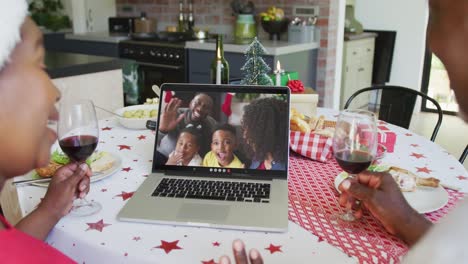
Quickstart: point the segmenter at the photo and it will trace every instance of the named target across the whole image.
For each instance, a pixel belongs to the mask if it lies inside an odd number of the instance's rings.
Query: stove
[[[148,39],[136,38],[139,40],[128,40],[119,42],[119,53],[121,58],[132,59],[138,64],[138,71],[140,92],[139,97],[139,103],[143,103],[146,99],[156,97],[151,87],[156,84],[160,86],[164,83],[184,83],[188,81],[187,62],[187,53],[185,47],[185,42],[193,38],[189,35],[178,33],[170,33],[166,32],[155,35],[151,35]]]

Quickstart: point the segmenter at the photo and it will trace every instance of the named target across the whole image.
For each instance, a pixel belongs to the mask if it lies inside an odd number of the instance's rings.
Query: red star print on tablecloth
[[[101,192],[107,192],[107,189],[103,188],[102,190],[101,188]]]
[[[409,146],[415,147],[419,147],[419,145],[417,144],[412,144]]]
[[[131,146],[125,145],[117,145],[118,148],[119,146],[119,150],[125,150],[123,149],[131,150]]]
[[[466,177],[461,175],[456,177],[457,178],[460,180],[468,180],[468,177]]]
[[[201,260],[202,264],[218,264],[213,260],[215,259],[211,259],[211,260],[206,261],[202,261]]]
[[[423,155],[425,154],[414,153],[414,152],[409,156],[412,156],[418,159],[423,158],[427,158]]]
[[[276,252],[282,252],[281,247],[283,246],[276,246],[272,244],[270,244],[270,246],[266,248],[265,249],[265,250],[269,250],[271,254],[275,253]]]
[[[219,247],[220,245],[220,243],[216,241],[217,242],[213,242],[212,245],[215,247]]]
[[[146,136],[142,135],[141,135],[137,137],[139,140],[143,140],[146,139]]]
[[[102,219],[95,223],[87,223],[88,227],[89,228],[84,231],[94,230],[98,230],[96,231],[102,232],[102,230],[106,227],[111,225],[112,224],[107,224],[103,222],[103,219]]]
[[[173,250],[174,250],[183,249],[177,245],[179,241],[180,240],[178,240],[171,242],[166,242],[168,241],[161,240],[161,245],[154,247],[151,249],[158,248],[163,249],[167,255],[169,253]]]
[[[141,240],[142,239],[138,236],[135,237],[134,236],[132,240],[137,241]]]
[[[127,168],[122,168],[122,171],[128,172],[133,169],[130,167],[125,167]]]
[[[134,193],[135,192],[127,192],[129,193],[122,191],[122,193],[121,194],[114,196],[117,197],[122,197],[123,201],[124,201],[132,197]]]
[[[406,133],[405,136],[412,136],[414,135],[410,133]]]
[[[113,129],[110,127],[105,127],[100,130],[105,131],[109,131]]]
[[[419,168],[421,167],[416,167],[418,173],[419,172],[423,172],[428,174],[432,172],[432,170],[431,170],[426,167],[423,167]]]

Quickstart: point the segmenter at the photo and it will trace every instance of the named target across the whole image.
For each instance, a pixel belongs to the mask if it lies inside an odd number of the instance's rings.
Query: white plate
[[[427,213],[435,211],[445,206],[448,202],[448,193],[444,188],[440,186],[436,188],[426,187],[417,187],[416,191],[412,192],[402,192],[404,196],[408,202],[417,212],[421,213]],[[342,181],[348,177],[348,175],[346,172],[342,172],[335,177],[334,182],[335,189],[339,192],[338,186]]]
[[[114,158],[114,163],[112,167],[95,176],[91,176],[90,181],[93,182],[109,177],[120,169],[122,165],[122,161],[120,157],[117,155],[112,153],[108,153]],[[47,182],[37,182],[35,183],[31,183],[31,185],[42,187],[48,187],[49,183]],[[28,178],[31,178],[35,179],[39,178],[35,171],[32,171],[29,176]]]

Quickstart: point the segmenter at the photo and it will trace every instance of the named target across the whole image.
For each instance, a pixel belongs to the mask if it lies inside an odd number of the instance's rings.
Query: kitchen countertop
[[[287,54],[299,52],[309,50],[316,49],[320,46],[318,42],[306,43],[293,43],[285,41],[260,40],[266,50],[268,55],[272,55],[274,56]],[[199,40],[197,41],[187,41],[185,47],[185,48],[190,49],[206,50],[210,50],[214,51],[216,49],[216,45],[215,40]],[[223,46],[224,52],[244,53],[248,46],[248,44],[243,45],[239,44],[235,44],[231,41],[224,41]]]
[[[369,32],[365,32],[360,34],[349,33],[345,33],[344,36],[344,40],[347,41],[357,40],[361,39],[370,38],[374,38],[378,36],[378,34],[376,33]]]
[[[52,79],[56,78],[67,77],[98,72],[112,70],[122,68],[125,60],[108,57],[88,55],[74,53],[58,52],[53,52],[47,51],[45,57],[46,71]]]
[[[85,41],[105,42],[112,43],[119,43],[120,41],[129,39],[129,36],[125,34],[111,34],[108,32],[87,32],[89,33],[73,34],[66,34],[64,38],[69,39]]]

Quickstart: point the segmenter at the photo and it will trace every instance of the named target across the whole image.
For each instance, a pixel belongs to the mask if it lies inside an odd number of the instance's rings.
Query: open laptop
[[[156,135],[152,172],[119,213],[117,219],[125,221],[249,230],[283,232],[288,228],[288,188],[287,184],[289,147],[289,91],[288,87],[184,84],[164,84],[161,88],[158,122],[160,130]],[[160,129],[165,115],[172,112],[174,118],[181,118],[175,129],[169,130]],[[186,150],[195,147],[200,157],[191,159]],[[170,100],[178,97],[186,99],[178,100],[177,107]],[[220,167],[221,163],[229,167]]]

